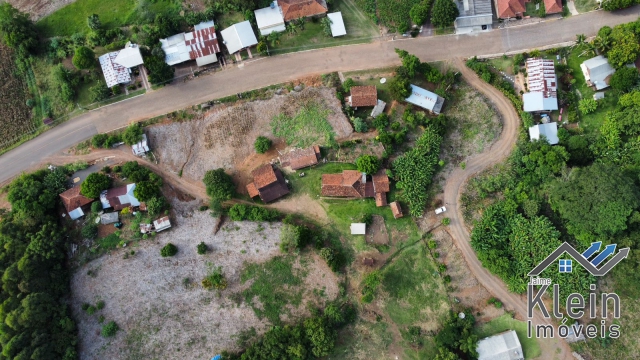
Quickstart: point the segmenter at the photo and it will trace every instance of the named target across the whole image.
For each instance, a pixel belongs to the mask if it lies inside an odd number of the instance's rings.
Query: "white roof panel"
[[[482,339],[477,343],[478,360],[519,360],[524,359],[523,351],[515,330],[510,330],[497,335]]]
[[[236,53],[242,49],[256,45],[258,42],[249,21],[245,21],[233,25],[221,31],[221,34],[225,44],[230,54]]]
[[[119,52],[112,52],[103,55],[99,57],[99,60],[103,73],[107,87],[111,88],[112,87],[121,83],[127,83],[131,81],[130,73],[129,73],[128,69],[114,62]]]
[[[331,21],[331,25],[330,25],[332,36],[335,37],[346,35],[346,30],[341,13],[342,12],[333,12],[335,13],[331,13],[327,14],[327,16]]]
[[[549,143],[549,144],[553,145],[558,144],[559,140],[557,133],[557,123],[552,122],[545,124],[541,124],[535,125],[529,128],[529,132],[531,141],[538,140],[544,135]]]
[[[444,99],[438,96],[438,95],[427,90],[411,84],[411,94],[405,101],[415,105],[419,106],[432,112],[436,114],[439,114],[443,104]]]
[[[268,7],[260,9],[254,11],[257,25],[259,29],[269,28],[275,26],[280,25],[284,25],[284,19],[281,7],[275,2],[274,8]]]
[[[556,97],[545,97],[543,92],[531,92],[523,94],[523,102],[524,104],[523,108],[525,112],[529,112],[550,111],[558,110],[558,102]]]
[[[350,227],[351,233],[351,234],[356,235],[365,235],[366,233],[366,224],[364,223],[352,223]]]
[[[126,68],[132,68],[139,65],[143,64],[143,59],[141,55],[139,47],[135,44],[131,44],[129,43],[124,49],[120,51],[114,61],[116,63]]]

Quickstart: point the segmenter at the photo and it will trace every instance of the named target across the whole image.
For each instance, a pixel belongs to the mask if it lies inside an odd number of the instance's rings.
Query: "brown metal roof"
[[[86,205],[92,202],[94,200],[84,196],[80,194],[80,187],[76,186],[67,190],[59,195],[61,198],[64,206],[68,213],[78,208]]]
[[[398,218],[403,217],[402,208],[401,210],[400,204],[396,201],[395,201],[390,204],[390,205],[394,218]]]
[[[254,180],[255,187],[259,190],[277,181],[276,175],[273,168],[272,164],[266,164],[259,167],[252,171],[252,175]]]
[[[280,161],[282,166],[290,166],[292,170],[296,170],[317,164],[320,156],[319,147],[314,146],[306,149],[295,149],[280,157]]]
[[[285,21],[289,21],[301,18],[327,13],[328,9],[325,0],[277,0],[278,5],[282,7],[283,16]]]
[[[129,206],[129,203],[123,204],[120,201],[119,196],[125,195],[127,192],[127,185],[115,188],[108,189],[105,196],[109,203],[115,211],[121,210]]]
[[[373,183],[374,187],[374,191],[377,193],[382,192],[389,192],[390,190],[389,183],[389,179],[386,173],[386,170],[382,169],[380,169],[376,174],[372,176]]]
[[[323,196],[340,197],[354,197],[358,198],[374,196],[373,185],[371,182],[364,184],[362,182],[362,173],[356,170],[345,170],[340,174],[323,174],[322,181],[321,193]]]
[[[368,86],[354,86],[350,88],[351,96],[351,101],[350,105],[353,107],[376,106],[377,102],[377,91],[374,85]]]
[[[192,60],[220,52],[220,50],[214,26],[211,27],[191,32],[193,39],[184,41],[186,46],[190,47],[189,55]]]
[[[250,197],[252,198],[259,195],[259,192],[255,185],[256,184],[252,182],[246,186],[246,188]]]
[[[386,192],[377,192],[376,194],[375,192],[375,197],[376,205],[377,207],[381,207],[387,205],[387,201]]]

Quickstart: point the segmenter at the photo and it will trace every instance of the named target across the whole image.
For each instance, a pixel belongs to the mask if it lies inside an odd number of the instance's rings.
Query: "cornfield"
[[[19,139],[19,137],[36,129],[31,119],[31,112],[26,103],[28,93],[28,89],[25,80],[17,75],[15,65],[13,59],[13,51],[0,43],[0,150],[10,145]]]

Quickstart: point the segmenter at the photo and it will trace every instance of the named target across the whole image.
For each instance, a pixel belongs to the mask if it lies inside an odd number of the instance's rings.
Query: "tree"
[[[586,99],[581,99],[578,106],[581,112],[586,115],[595,112],[597,109],[598,104],[597,101],[591,98],[584,98]]]
[[[322,18],[321,23],[321,27],[322,25],[324,35],[328,37],[331,37],[332,35],[331,27],[332,23],[331,19],[327,16],[327,17]]]
[[[152,216],[156,216],[160,214],[164,209],[168,207],[168,204],[166,200],[163,196],[152,197],[149,201],[146,202],[148,214]]]
[[[107,140],[109,136],[106,134],[96,134],[92,139],[91,143],[94,148],[102,148]]]
[[[425,23],[428,19],[430,9],[431,1],[423,1],[423,2],[415,4],[410,10],[409,14],[413,23],[419,26]]]
[[[416,73],[420,73],[424,71],[425,67],[418,57],[414,55],[408,53],[407,51],[395,48],[395,51],[402,60],[402,69],[406,71],[406,76],[409,80],[415,77]]]
[[[410,96],[410,83],[409,79],[400,76],[396,76],[389,81],[389,91],[392,98],[398,101],[403,101]]]
[[[215,170],[206,171],[203,181],[206,188],[207,195],[211,197],[212,201],[220,203],[224,201],[229,200],[235,195],[235,186],[230,175],[226,174],[223,168],[219,168]]]
[[[640,53],[640,45],[639,45],[635,35],[632,31],[620,26],[615,26],[611,34],[612,42],[612,47],[607,54],[609,63],[616,69],[620,69],[630,63],[633,63]]]
[[[203,242],[202,242],[197,245],[197,253],[201,255],[205,254],[206,253],[208,249],[207,245]]]
[[[142,139],[143,129],[137,124],[133,124],[129,126],[128,126],[122,135],[122,139],[125,143],[126,144],[130,146],[135,144],[141,141]]]
[[[110,322],[106,324],[102,327],[101,334],[104,337],[114,337],[119,329],[119,327],[114,321],[110,321]]]
[[[92,102],[98,102],[106,99],[111,95],[111,91],[110,90],[103,81],[99,80],[96,85],[90,88],[90,97]]]
[[[638,70],[634,67],[622,67],[615,72],[612,76],[610,80],[610,84],[611,88],[620,92],[625,93],[629,91],[637,85],[639,78]]]
[[[83,46],[75,48],[75,52],[73,57],[72,62],[75,67],[79,69],[89,69],[94,67],[96,63],[95,59],[95,55],[93,51],[87,47]]]
[[[161,250],[161,256],[164,257],[170,257],[175,255],[178,251],[177,247],[171,243],[167,243]]]
[[[102,205],[100,201],[96,201],[91,204],[91,210],[93,213],[97,213],[103,210],[103,209]]]
[[[640,205],[640,198],[632,180],[625,175],[619,167],[609,164],[596,163],[584,168],[574,168],[566,181],[559,180],[554,182],[549,191],[549,201],[552,208],[566,221],[567,231],[577,237],[584,245],[588,245],[595,236],[615,236],[627,228],[627,221],[631,215]]]
[[[97,30],[101,28],[102,26],[101,22],[98,15],[97,14],[93,14],[89,16],[88,15],[87,21],[88,27],[92,30]]]
[[[254,148],[257,153],[262,154],[266,153],[272,145],[272,141],[269,139],[263,136],[258,136],[254,143]]]
[[[383,113],[382,113],[376,117],[373,121],[373,126],[378,130],[382,130],[386,128],[389,124],[389,120],[387,114]]]
[[[160,84],[171,81],[174,76],[174,68],[170,66],[166,63],[164,58],[161,58],[153,56],[149,56],[144,59],[144,63],[145,67],[149,72],[149,81],[154,84]]]
[[[45,176],[43,180],[43,185],[52,193],[59,194],[63,192],[67,189],[67,176],[63,168],[58,167]]]
[[[356,85],[354,80],[351,78],[347,78],[342,85],[345,92],[346,93],[350,92],[351,87],[355,86]]]
[[[152,182],[148,181],[142,181],[137,183],[136,182],[136,186],[134,190],[134,195],[139,201],[143,201],[145,202],[160,196],[160,190],[158,185]]]
[[[268,49],[267,44],[265,40],[260,40],[257,45],[256,50],[262,55],[268,55]]]
[[[108,189],[111,185],[111,179],[105,175],[101,173],[93,173],[88,175],[86,179],[82,182],[80,190],[81,194],[89,198],[94,199],[99,197],[102,191]]]
[[[97,237],[98,233],[98,226],[92,221],[90,221],[83,227],[81,232],[83,237],[87,239],[94,239]]]
[[[358,171],[371,175],[376,174],[380,167],[380,160],[376,156],[370,155],[362,155],[356,160],[356,164]]]
[[[607,0],[602,2],[602,8],[607,11],[612,11],[629,7],[637,3],[633,0]]]
[[[328,326],[326,319],[323,317],[315,317],[304,321],[305,333],[311,344],[311,350],[314,356],[321,357],[329,355],[333,349],[337,335],[335,330]]]
[[[353,124],[354,124],[354,128],[356,132],[363,133],[368,131],[368,127],[367,123],[360,118],[352,118]]]
[[[34,54],[37,50],[39,44],[37,31],[35,25],[30,19],[28,15],[19,11],[10,4],[6,2],[0,5],[0,34],[2,34],[3,40],[6,45],[16,50],[19,56],[26,57],[28,53]]]
[[[454,2],[450,0],[435,0],[432,12],[431,23],[436,27],[440,28],[444,28],[450,26],[459,14],[459,10]]]

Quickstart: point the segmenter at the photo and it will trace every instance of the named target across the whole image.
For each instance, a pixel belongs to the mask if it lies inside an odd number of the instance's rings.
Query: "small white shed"
[[[156,232],[158,232],[162,231],[171,227],[171,224],[168,216],[166,216],[161,218],[154,221],[154,227]]]
[[[366,233],[366,224],[364,223],[352,223],[350,227],[351,233],[353,235],[365,235]]]
[[[341,12],[333,12],[335,13],[331,13],[327,14],[327,16],[331,22],[331,25],[330,25],[332,36],[335,37],[343,36],[347,34]]]

